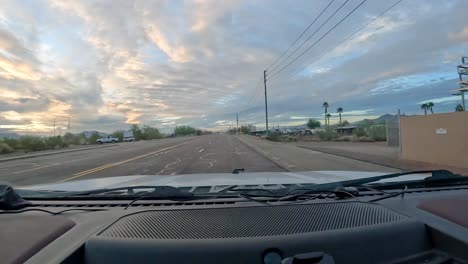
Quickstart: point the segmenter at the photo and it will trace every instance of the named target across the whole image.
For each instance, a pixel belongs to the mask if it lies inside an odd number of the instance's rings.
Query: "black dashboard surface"
[[[282,263],[294,263],[301,259],[304,263],[465,263],[468,259],[468,229],[457,221],[467,212],[464,206],[468,200],[468,187],[410,190],[403,196],[398,196],[375,202],[367,202],[380,194],[361,195],[355,199],[344,200],[326,199],[291,203],[266,205],[247,200],[235,199],[214,202],[174,203],[167,201],[142,201],[127,210],[123,210],[125,203],[118,201],[35,201],[35,207],[53,211],[68,208],[101,208],[107,210],[96,212],[67,212],[57,216],[45,216],[40,212],[27,212],[16,215],[0,215],[0,233],[18,227],[17,222],[10,220],[33,216],[42,218],[34,226],[31,236],[40,233],[50,239],[35,247],[34,240],[26,235],[21,238],[30,242],[28,248],[20,246],[10,250],[23,254],[30,253],[28,263],[245,263]],[[1,236],[0,244],[12,242],[10,237]],[[458,201],[451,210],[447,211],[445,207],[451,201]],[[47,230],[44,226],[54,226],[59,229]],[[445,214],[436,214],[441,210]]]

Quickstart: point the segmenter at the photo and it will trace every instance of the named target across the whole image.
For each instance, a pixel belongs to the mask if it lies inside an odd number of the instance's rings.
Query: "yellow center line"
[[[160,149],[156,151],[145,154],[138,156],[125,160],[118,162],[108,164],[104,165],[91,169],[74,174],[74,176],[65,179],[58,182],[64,182],[84,176],[93,173],[113,167],[132,161],[139,159],[165,151],[170,150],[175,148],[192,142],[196,140],[192,140],[190,141],[184,142],[176,145]]]

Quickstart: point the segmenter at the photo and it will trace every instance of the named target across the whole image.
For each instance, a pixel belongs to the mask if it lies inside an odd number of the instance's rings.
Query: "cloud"
[[[126,128],[131,124],[144,124],[163,127],[168,131],[174,126],[184,124],[206,128],[226,128],[238,113],[241,122],[262,126],[264,121],[263,72],[295,39],[328,2],[299,0],[293,5],[283,1],[264,2],[260,1],[64,1],[50,0],[29,2],[17,1],[3,3],[0,12],[0,118],[6,121],[23,123],[1,123],[14,131],[36,130],[45,134],[49,131],[54,116],[70,117],[75,131],[100,129],[106,132]],[[432,98],[437,104],[436,111],[452,111],[452,101],[443,99],[457,86],[456,66],[461,56],[466,54],[468,19],[464,11],[468,8],[467,1],[442,1],[430,0],[423,3],[404,1],[342,45],[322,56],[343,39],[388,7],[389,3],[367,2],[335,30],[274,78],[267,81],[270,119],[277,124],[302,124],[308,118],[323,115],[322,101],[328,101],[334,109],[342,105],[348,118],[362,118],[401,110],[411,114],[420,111],[416,103]],[[308,46],[336,22],[332,20],[304,48]]]
[[[193,56],[189,54],[189,51],[185,47],[176,45],[170,44],[168,40],[156,26],[153,25],[148,27],[147,32],[149,39],[169,57],[172,61],[182,63],[188,62],[193,60]]]
[[[468,41],[468,26],[466,26],[461,30],[459,31],[454,33],[454,32],[449,33],[449,38],[456,41],[460,41],[464,42]]]

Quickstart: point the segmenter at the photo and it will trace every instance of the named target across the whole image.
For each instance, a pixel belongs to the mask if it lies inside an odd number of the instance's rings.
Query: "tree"
[[[249,134],[250,133],[250,129],[249,126],[245,125],[242,125],[240,128],[241,133],[245,134]]]
[[[176,126],[174,130],[175,135],[178,136],[191,135],[196,133],[196,129],[192,127],[188,126]]]
[[[431,114],[435,113],[433,111],[434,103],[433,102],[429,102],[428,101],[427,106],[431,113]]]
[[[308,120],[306,125],[307,125],[308,128],[313,129],[320,127],[321,125],[320,121],[316,120],[311,118],[311,119]]]
[[[123,140],[123,131],[121,130],[119,130],[112,133],[112,135],[113,137],[118,138],[121,143]]]
[[[94,133],[87,139],[89,144],[96,144],[97,139],[101,138],[101,136],[96,132]]]
[[[458,112],[463,112],[464,110],[463,106],[460,104],[459,104],[455,107],[455,111]]]
[[[143,139],[147,140],[158,139],[162,138],[162,136],[157,128],[151,127],[152,126],[148,126],[144,125],[142,129],[142,133]]]
[[[341,107],[337,108],[337,112],[339,115],[339,122],[341,128],[342,126],[342,118],[341,114],[343,113],[343,109],[344,108]]]
[[[342,126],[345,126],[350,125],[349,121],[345,120],[342,121]]]
[[[142,131],[137,124],[133,124],[130,129],[133,133],[135,140],[139,140],[144,139],[143,137],[143,133]]]
[[[326,127],[328,125],[327,122],[327,117],[326,117],[328,112],[328,108],[329,106],[328,102],[324,101],[326,102],[323,102],[322,107],[324,107],[325,119],[325,123]]]
[[[327,113],[326,116],[327,124],[329,127],[330,121],[331,114]]]
[[[424,114],[427,115],[427,111],[429,108],[428,104],[427,103],[423,103],[423,105],[422,103],[420,107],[422,107],[420,108],[424,110]]]

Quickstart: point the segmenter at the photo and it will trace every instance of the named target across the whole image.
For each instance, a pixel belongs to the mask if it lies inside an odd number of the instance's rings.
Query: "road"
[[[0,180],[9,182],[15,186],[20,186],[95,178],[129,175],[169,175],[224,172],[229,173],[236,168],[244,168],[250,172],[258,172],[263,171],[272,172],[283,171],[314,170],[309,166],[285,167],[282,161],[273,159],[267,154],[253,146],[254,142],[246,142],[244,138],[221,134],[213,134],[199,137],[185,137],[125,143],[120,143],[106,147],[10,161],[0,162]],[[297,148],[301,158],[297,158],[298,162],[320,164],[314,169],[345,170],[359,170],[388,171],[388,168],[354,160]],[[289,159],[294,158],[294,153],[286,152]],[[276,155],[282,157],[281,152]],[[314,154],[309,157],[308,153]]]

